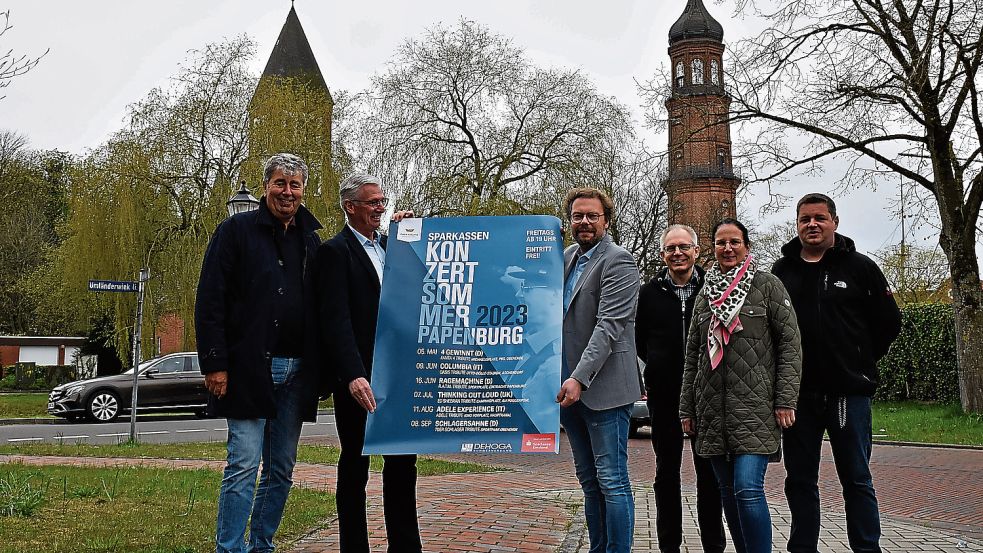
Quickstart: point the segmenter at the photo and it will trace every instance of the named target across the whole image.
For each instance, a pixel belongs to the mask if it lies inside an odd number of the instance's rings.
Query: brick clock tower
[[[722,64],[723,46],[723,28],[709,13],[701,0],[689,0],[682,14],[669,30],[669,52],[672,65],[671,96],[665,101],[669,119],[669,176],[663,183],[669,199],[669,222],[690,225],[698,232],[704,256],[712,254],[710,231],[713,224],[721,218],[735,216],[736,190],[741,180],[732,165],[732,151],[728,115],[730,99],[724,89]]]

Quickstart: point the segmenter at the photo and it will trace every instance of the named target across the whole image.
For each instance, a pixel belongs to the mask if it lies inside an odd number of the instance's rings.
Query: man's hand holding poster
[[[376,335],[372,384],[378,409],[368,417],[363,454],[449,453],[454,452],[503,453],[557,453],[560,411],[554,397],[560,383],[561,356],[563,259],[560,221],[551,216],[510,216],[407,219],[391,226]]]

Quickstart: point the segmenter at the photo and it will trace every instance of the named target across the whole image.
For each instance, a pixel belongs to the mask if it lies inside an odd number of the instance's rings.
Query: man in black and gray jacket
[[[872,260],[856,251],[852,240],[835,232],[839,222],[834,201],[823,194],[811,193],[797,203],[797,237],[782,247],[783,257],[774,264],[773,273],[781,279],[793,302],[802,336],[803,374],[795,424],[784,432],[786,478],[785,491],[793,521],[787,551],[816,553],[820,527],[818,479],[823,433],[827,431],[843,491],[849,542],[854,552],[879,552],[880,525],[877,502],[869,467],[871,448],[871,400],[878,382],[876,365],[900,331],[900,312],[882,272]]]
[[[680,472],[682,459],[683,435],[679,418],[679,405],[685,350],[685,341],[696,297],[704,282],[704,269],[695,265],[699,252],[696,232],[687,225],[672,225],[662,233],[662,257],[667,267],[641,288],[636,323],[636,343],[639,355],[646,363],[644,378],[652,427],[652,442],[656,457],[656,466],[654,487],[657,507],[657,532],[660,551],[678,553],[682,542],[682,510]],[[709,460],[693,454],[697,482],[697,511],[703,550],[710,553],[723,553],[726,543],[723,526],[720,492]]]

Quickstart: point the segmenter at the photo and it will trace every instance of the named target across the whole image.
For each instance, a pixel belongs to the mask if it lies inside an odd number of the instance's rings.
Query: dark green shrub
[[[947,402],[958,401],[959,397],[955,341],[954,316],[951,305],[939,303],[908,304],[902,310],[902,328],[900,334],[879,364],[880,383],[876,398],[882,400],[914,400]]]
[[[21,368],[22,373],[20,381],[17,377],[17,365],[8,367],[4,372],[5,376],[0,381],[0,390],[11,391],[46,391],[58,385],[77,379],[76,368],[71,365],[36,366],[32,363],[23,364]]]

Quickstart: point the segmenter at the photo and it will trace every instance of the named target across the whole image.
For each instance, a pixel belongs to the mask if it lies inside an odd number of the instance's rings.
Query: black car
[[[643,394],[642,398],[635,402],[632,406],[630,417],[629,432],[629,437],[637,437],[639,428],[643,426],[651,426],[651,422],[647,402],[647,396]]]
[[[148,360],[139,365],[138,400],[138,412],[190,411],[203,416],[208,399],[196,352],[180,352]],[[55,387],[48,396],[47,413],[74,421],[86,417],[94,421],[103,422],[113,421],[122,413],[128,413],[132,404],[133,369],[121,374],[71,382]]]

